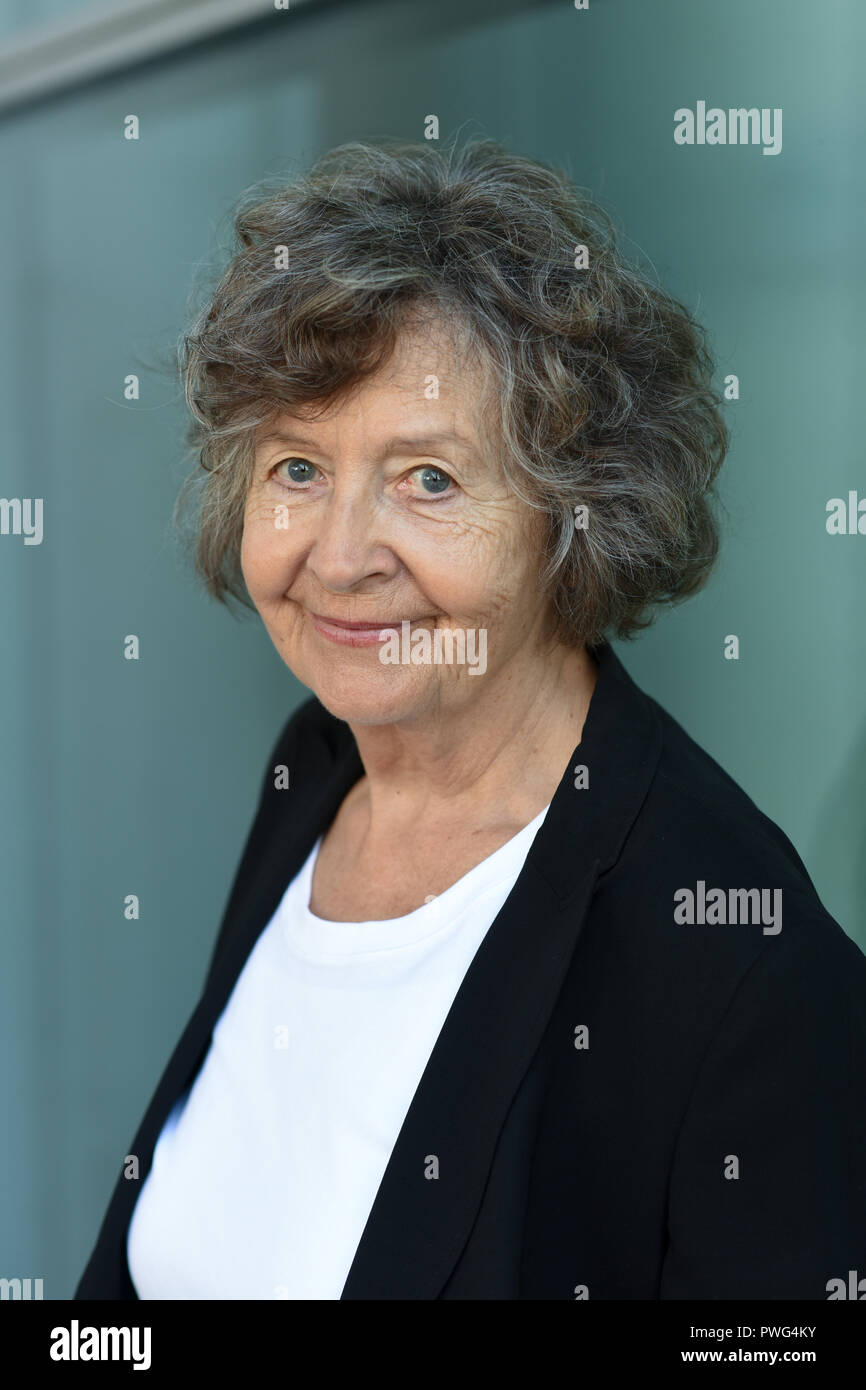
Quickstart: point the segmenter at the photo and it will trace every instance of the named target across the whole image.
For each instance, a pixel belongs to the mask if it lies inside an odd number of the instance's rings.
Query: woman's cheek
[[[291,518],[283,519],[280,508],[274,503],[262,500],[248,504],[245,515],[240,554],[241,566],[248,587],[252,594],[252,585],[265,591],[283,581],[283,575],[291,570],[290,539],[297,543],[289,528]]]

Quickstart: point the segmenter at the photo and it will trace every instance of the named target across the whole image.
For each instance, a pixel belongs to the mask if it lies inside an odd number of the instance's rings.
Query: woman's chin
[[[350,724],[385,725],[417,718],[429,707],[432,694],[428,671],[426,679],[419,679],[418,671],[394,673],[393,668],[364,673],[350,673],[343,666],[340,671],[327,672],[319,670],[306,683],[326,709],[334,716]]]

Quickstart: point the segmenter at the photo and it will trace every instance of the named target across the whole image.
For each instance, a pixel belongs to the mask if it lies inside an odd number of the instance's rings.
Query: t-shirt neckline
[[[481,909],[484,900],[500,890],[504,880],[514,880],[522,867],[531,844],[549,809],[549,803],[521,830],[431,901],[399,917],[355,922],[335,921],[319,917],[310,911],[309,904],[314,867],[325,834],[319,836],[300,872],[290,886],[281,905],[293,952],[309,959],[344,957],[406,947],[444,930],[471,906]]]

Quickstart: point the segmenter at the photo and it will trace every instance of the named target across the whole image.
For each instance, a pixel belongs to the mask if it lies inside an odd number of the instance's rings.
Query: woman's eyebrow
[[[393,436],[384,442],[381,452],[384,456],[409,448],[422,452],[434,450],[436,446],[445,443],[457,443],[467,450],[475,452],[478,445],[453,430],[414,435],[408,434]],[[258,444],[277,442],[296,445],[314,450],[319,447],[316,442],[301,435],[282,431],[273,431],[259,437]]]
[[[473,442],[456,432],[452,431],[441,431],[439,432],[400,435],[391,437],[385,442],[382,453],[387,454],[392,453],[405,448],[418,449],[422,451],[435,449],[437,445],[444,443],[456,443],[473,452],[477,447]]]
[[[256,442],[257,446],[274,442],[280,442],[290,444],[297,444],[311,449],[315,448],[315,441],[309,440],[300,435],[281,431],[273,431],[256,436]]]

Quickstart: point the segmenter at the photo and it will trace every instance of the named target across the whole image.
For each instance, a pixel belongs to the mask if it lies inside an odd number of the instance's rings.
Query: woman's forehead
[[[426,447],[445,442],[467,448],[476,447],[480,438],[489,436],[489,425],[485,421],[491,378],[483,362],[443,328],[436,327],[427,332],[413,328],[399,332],[391,356],[375,372],[365,375],[329,402],[313,401],[279,408],[257,428],[257,444],[303,437],[318,438],[351,421],[365,424],[399,449],[400,445]]]

